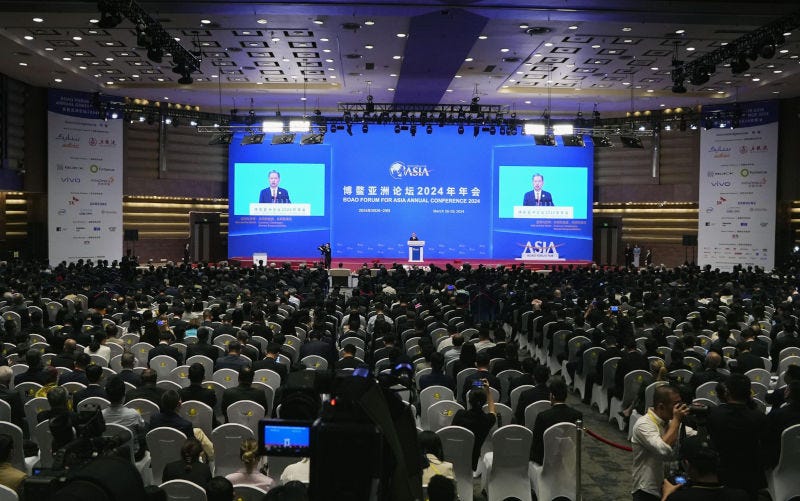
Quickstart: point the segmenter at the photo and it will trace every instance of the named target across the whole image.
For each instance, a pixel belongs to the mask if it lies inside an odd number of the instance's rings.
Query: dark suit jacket
[[[63,374],[59,376],[58,383],[59,386],[69,382],[77,382],[88,386],[88,380],[84,371],[82,370],[75,370],[70,373]]]
[[[564,404],[556,404],[549,409],[541,412],[537,416],[534,425],[530,459],[538,464],[542,464],[543,460],[544,450],[543,436],[545,431],[551,426],[565,422],[575,423],[579,419],[583,417],[581,412],[571,408]]]
[[[466,396],[469,390],[472,388],[473,382],[482,379],[487,379],[491,387],[495,389],[499,392],[501,391],[501,385],[499,379],[487,371],[478,370],[478,372],[472,374],[465,378],[463,386],[460,390],[464,400],[466,400]]]
[[[51,365],[55,367],[65,367],[73,370],[75,365],[75,358],[74,354],[68,354],[63,352],[56,355],[51,361]]]
[[[166,355],[171,357],[177,361],[178,365],[183,365],[183,355],[175,348],[167,344],[160,344],[151,349],[148,353],[148,364],[155,357],[161,355]]]
[[[8,403],[11,410],[11,422],[23,429],[25,419],[24,408],[21,397],[18,391],[10,390],[4,386],[0,386],[0,399]]]
[[[726,376],[720,373],[713,369],[704,369],[704,370],[696,372],[692,375],[690,382],[691,386],[696,390],[700,385],[713,381],[718,382],[726,380]]]
[[[271,189],[268,187],[260,191],[259,199],[259,203],[291,203],[288,191],[285,189],[278,187],[276,193],[277,196],[273,199],[271,193]]]
[[[624,377],[630,372],[634,370],[649,370],[649,363],[647,357],[638,351],[627,351],[623,353],[615,374],[614,383],[614,391],[617,396],[621,398],[624,390]]]
[[[766,438],[768,428],[767,417],[759,411],[747,408],[744,404],[727,403],[711,409],[708,416],[708,428],[711,440],[720,456],[720,479],[723,484],[732,487],[742,488],[752,494],[767,485],[762,465],[763,457],[763,444]]]
[[[320,340],[311,340],[303,344],[300,349],[299,354],[300,359],[310,355],[317,355],[325,358],[328,362],[329,369],[335,366],[337,358],[335,351],[332,346],[331,343]]]
[[[218,358],[220,353],[218,348],[213,345],[205,343],[203,344],[199,343],[194,345],[187,345],[186,357],[187,359],[193,356],[198,355],[206,356],[207,357],[214,361]]]
[[[764,369],[765,367],[764,361],[761,357],[750,352],[742,352],[737,358],[737,363],[735,367],[735,371],[741,373],[745,373],[750,370],[756,368]]]
[[[546,384],[540,384],[530,389],[523,391],[520,396],[516,409],[514,409],[514,414],[516,423],[524,426],[525,422],[524,415],[526,407],[535,402],[550,399],[550,392]]]
[[[778,464],[781,447],[781,435],[784,430],[791,426],[800,424],[800,404],[791,404],[784,407],[773,408],[768,416],[769,428],[767,439],[765,443],[765,466],[771,468]]]
[[[551,194],[549,192],[542,190],[540,199],[538,205],[537,203],[534,190],[532,190],[524,194],[523,206],[552,206],[554,205]]]
[[[148,400],[160,406],[161,401],[161,397],[166,390],[159,388],[152,384],[143,384],[135,390],[131,390],[127,392],[125,401],[128,402],[132,400],[140,398]]]
[[[190,472],[185,471],[186,464],[183,460],[179,460],[168,463],[164,467],[162,477],[162,482],[178,479],[187,480],[194,483],[203,488],[204,488],[212,476],[209,466],[205,463],[197,462],[192,463]]]
[[[133,371],[129,369],[124,369],[118,373],[118,374],[123,381],[132,384],[137,387],[141,385],[141,377]]]
[[[73,409],[77,411],[77,405],[83,400],[89,397],[93,397],[95,396],[107,399],[107,396],[104,388],[97,384],[90,384],[85,388],[78,391],[73,395]]]
[[[431,373],[421,376],[419,380],[419,391],[431,386],[443,386],[453,390],[455,395],[455,379],[448,375],[443,373],[431,372]]]
[[[266,357],[263,359],[253,363],[252,366],[253,371],[264,369],[268,369],[278,373],[281,378],[281,385],[285,384],[288,373],[286,366],[269,357]]]
[[[232,369],[238,371],[243,367],[250,366],[251,364],[247,359],[242,357],[238,355],[225,355],[217,359],[214,365],[215,371],[221,369],[225,368]]]
[[[514,389],[520,386],[525,385],[535,385],[536,383],[532,375],[531,374],[523,373],[522,375],[511,379],[509,387],[509,393]]]
[[[183,418],[174,412],[159,412],[154,414],[150,417],[150,421],[148,431],[160,427],[169,427],[174,428],[183,433],[188,437],[193,437],[193,427],[191,422]]]
[[[265,410],[266,415],[270,416],[271,410],[268,406],[265,393],[261,388],[256,387],[239,385],[235,387],[226,389],[223,393],[222,401],[221,405],[223,414],[227,420],[227,408],[233,403],[244,400],[250,400],[263,406]]]
[[[34,382],[43,385],[47,383],[47,372],[41,368],[35,370],[29,369],[26,371],[15,376],[14,381],[15,386],[20,384],[24,382]]]
[[[488,435],[488,432],[495,423],[497,418],[494,414],[485,413],[479,409],[470,409],[466,410],[458,410],[452,420],[452,426],[460,426],[472,431],[475,437],[472,455],[472,465],[473,471],[476,470],[478,461],[483,443]]]

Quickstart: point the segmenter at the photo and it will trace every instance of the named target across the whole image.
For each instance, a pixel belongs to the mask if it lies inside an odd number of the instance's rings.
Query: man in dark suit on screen
[[[261,190],[259,198],[259,203],[291,203],[288,191],[285,189],[279,187],[280,179],[280,173],[275,170],[271,170],[268,175],[269,187]]]
[[[532,178],[533,190],[526,193],[524,196],[523,206],[552,206],[554,205],[552,197],[550,193],[542,189],[544,184],[543,175],[539,173],[535,173]]]

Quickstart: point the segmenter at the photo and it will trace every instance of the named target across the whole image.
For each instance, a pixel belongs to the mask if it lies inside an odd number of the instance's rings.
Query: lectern
[[[410,240],[406,243],[408,244],[409,256],[408,261],[414,263],[419,263],[424,261],[423,252],[425,241],[419,240]]]

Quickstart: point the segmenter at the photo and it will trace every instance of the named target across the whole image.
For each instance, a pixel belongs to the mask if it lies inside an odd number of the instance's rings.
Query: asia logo
[[[401,179],[405,177],[427,177],[430,175],[430,171],[426,165],[407,165],[399,161],[390,164],[389,171],[390,176],[395,179]]]

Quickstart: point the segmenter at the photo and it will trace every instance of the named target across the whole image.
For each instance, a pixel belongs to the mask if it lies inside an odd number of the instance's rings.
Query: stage
[[[348,269],[354,273],[363,267],[376,268],[381,265],[387,268],[391,268],[396,264],[410,268],[414,267],[421,268],[428,268],[432,266],[444,268],[448,265],[459,268],[468,263],[474,269],[481,265],[485,267],[509,267],[514,266],[532,270],[556,269],[560,267],[579,267],[591,265],[592,261],[580,260],[548,260],[482,259],[428,259],[420,263],[413,263],[406,260],[383,258],[337,258],[332,258],[332,269]],[[294,270],[303,266],[316,266],[322,263],[321,259],[309,258],[297,258],[281,257],[279,258],[269,258],[267,262],[281,268],[287,262]],[[252,267],[254,263],[252,257],[229,257],[230,264],[234,265],[238,264],[243,267]]]

